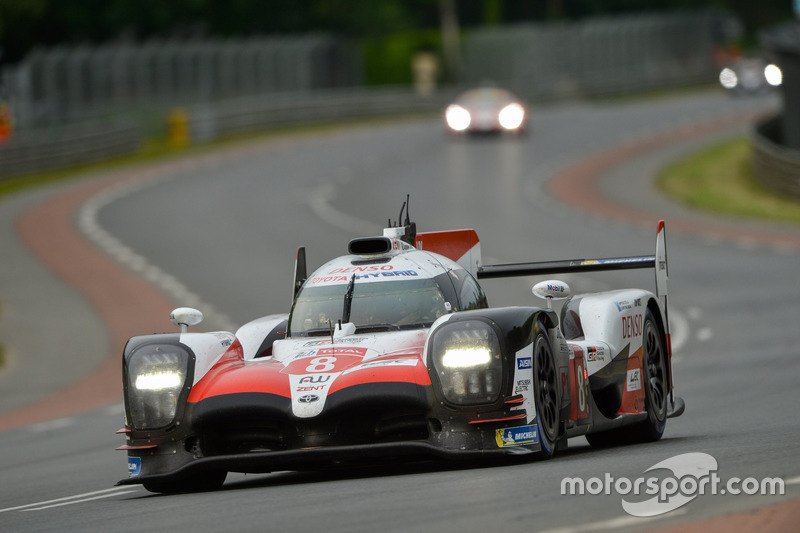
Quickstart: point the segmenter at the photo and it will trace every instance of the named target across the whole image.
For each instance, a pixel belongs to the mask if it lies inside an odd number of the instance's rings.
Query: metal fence
[[[781,142],[782,123],[783,119],[780,114],[756,125],[752,132],[751,139],[751,146],[753,157],[753,164],[756,177],[770,189],[780,193],[789,195],[794,198],[800,199],[800,150],[790,148]]]
[[[249,95],[306,91],[361,84],[360,66],[354,47],[344,40],[322,35],[309,36],[198,41],[151,41],[138,45],[124,43],[99,46],[73,46],[34,51],[6,79],[4,85],[13,104],[17,128],[22,130],[90,119],[115,113],[132,113],[178,105],[187,105]]]
[[[93,47],[62,47],[34,52],[12,71],[4,71],[0,86],[12,106],[16,131],[11,141],[0,146],[0,177],[61,167],[138,150],[144,136],[163,130],[167,113],[178,105],[188,111],[185,127],[192,142],[209,141],[223,135],[266,128],[279,124],[439,109],[457,88],[449,87],[427,96],[415,94],[408,88],[363,88],[359,51],[353,42],[324,35],[293,37],[198,41],[152,41],[140,45],[115,44]],[[687,85],[716,78],[713,48],[724,36],[723,28],[729,19],[723,15],[698,13],[594,19],[575,23],[537,24],[476,30],[465,34],[462,85],[472,85],[490,79],[534,100],[633,92],[652,88]],[[86,121],[83,127],[67,125]]]
[[[572,23],[550,24],[534,24],[479,30],[470,35],[464,46],[464,80],[471,84],[489,81],[505,86],[533,100],[623,93],[712,81],[718,73],[713,58],[714,50],[724,39],[731,20],[728,15],[715,13],[678,13],[590,19]]]

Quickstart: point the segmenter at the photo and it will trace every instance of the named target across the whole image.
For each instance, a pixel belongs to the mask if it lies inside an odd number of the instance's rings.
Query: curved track
[[[689,404],[685,416],[670,420],[661,443],[592,450],[582,438],[571,440],[569,449],[554,461],[445,467],[386,468],[317,474],[278,473],[260,476],[231,475],[223,491],[162,498],[137,487],[114,488],[112,483],[125,475],[125,455],[112,449],[123,441],[112,433],[122,424],[119,404],[0,433],[0,529],[11,531],[126,531],[190,527],[202,530],[481,531],[498,529],[599,531],[614,529],[646,529],[776,504],[800,497],[800,468],[795,458],[800,432],[800,417],[794,405],[800,368],[792,328],[799,318],[797,278],[800,230],[710,217],[679,208],[657,196],[651,185],[654,170],[697,145],[740,132],[752,115],[775,106],[772,101],[728,99],[711,93],[681,98],[597,105],[571,104],[537,110],[531,135],[518,139],[493,138],[451,139],[444,135],[437,120],[416,120],[252,143],[133,173],[132,180],[79,205],[74,223],[90,240],[178,301],[210,310],[207,328],[229,328],[255,317],[288,308],[295,247],[306,244],[311,265],[343,251],[350,238],[378,231],[388,218],[395,219],[406,194],[411,194],[411,214],[422,231],[472,226],[480,234],[486,263],[651,253],[657,219],[667,219],[677,390]],[[659,461],[688,452],[708,453],[717,460],[721,479],[778,476],[786,481],[784,496],[705,495],[658,519],[635,518],[622,511],[620,494],[560,495],[564,476],[637,478]],[[533,304],[528,278],[485,283],[492,305]],[[619,273],[567,279],[575,291],[598,290],[630,283],[652,286],[648,275]],[[19,361],[7,374],[24,370],[26,361]],[[170,330],[166,316],[155,319]]]

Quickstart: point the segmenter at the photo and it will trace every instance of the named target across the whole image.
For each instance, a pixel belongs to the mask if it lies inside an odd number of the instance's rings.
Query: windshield
[[[392,329],[430,326],[438,317],[448,312],[444,297],[437,283],[432,278],[385,282],[355,282],[350,307],[350,319],[357,327],[374,326],[388,326]],[[306,287],[297,296],[290,319],[289,330],[291,335],[302,335],[317,331],[325,331],[342,318],[347,284],[330,286]]]

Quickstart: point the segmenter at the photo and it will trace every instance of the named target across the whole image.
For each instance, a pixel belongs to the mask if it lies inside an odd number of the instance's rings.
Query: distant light
[[[738,77],[736,73],[731,69],[726,67],[721,71],[719,76],[719,80],[722,86],[726,89],[731,89],[735,88],[738,84]]]
[[[511,103],[502,109],[499,114],[498,119],[502,127],[507,130],[516,130],[521,126],[524,119],[525,112],[523,107],[517,103]]]
[[[463,131],[467,129],[471,122],[471,117],[469,112],[461,106],[453,104],[448,106],[445,112],[445,118],[448,126],[455,131]]]
[[[778,66],[773,64],[768,64],[764,69],[764,75],[766,80],[768,84],[774,87],[780,86],[782,83],[782,71]]]

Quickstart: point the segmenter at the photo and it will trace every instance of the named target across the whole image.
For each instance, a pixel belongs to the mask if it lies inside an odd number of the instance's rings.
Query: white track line
[[[103,498],[113,497],[119,495],[136,491],[130,487],[122,486],[113,488],[74,495],[55,499],[2,509],[0,509],[0,513],[11,511],[29,511],[38,510],[88,501]]]

